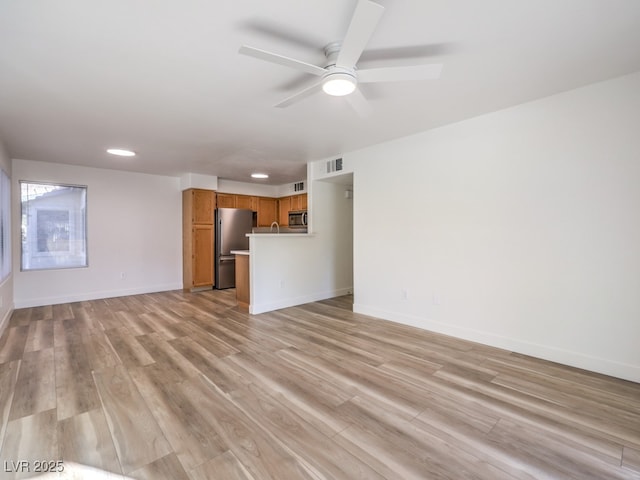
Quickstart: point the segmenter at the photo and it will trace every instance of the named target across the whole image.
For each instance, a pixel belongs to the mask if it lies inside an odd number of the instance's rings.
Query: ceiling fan
[[[407,66],[358,69],[356,65],[383,13],[385,7],[368,0],[359,0],[357,4],[347,31],[342,43],[330,43],[323,49],[327,60],[323,67],[246,45],[241,46],[239,53],[288,67],[320,77],[320,80],[278,103],[276,107],[286,107],[322,90],[329,95],[345,97],[359,115],[368,116],[371,112],[371,107],[357,86],[364,83],[407,81],[435,79],[439,78],[443,64],[423,64]]]

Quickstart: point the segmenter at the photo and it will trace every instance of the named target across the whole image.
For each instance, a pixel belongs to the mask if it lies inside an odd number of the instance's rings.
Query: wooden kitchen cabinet
[[[277,199],[273,198],[265,197],[258,197],[257,224],[258,227],[267,227],[271,226],[272,222],[278,221],[277,203]]]
[[[289,199],[290,211],[294,211],[307,210],[307,194],[300,194],[296,195],[293,195],[289,197],[284,197]]]
[[[297,199],[298,210],[307,210],[308,206],[308,197],[306,193],[305,194],[301,194],[294,196],[298,198]]]
[[[237,196],[234,194],[220,193],[216,193],[217,201],[217,208],[237,208],[236,205]]]
[[[230,208],[249,209],[256,212],[258,208],[258,197],[254,196],[239,194],[221,193],[217,193],[217,208]]]
[[[184,192],[190,192],[189,204],[192,224],[208,224],[213,225],[213,218],[215,206],[215,197],[212,191],[199,189],[191,189]]]
[[[183,190],[183,289],[190,290],[212,288],[214,284],[214,266],[213,262],[214,232],[214,210],[216,206],[216,197],[214,191],[199,189]]]
[[[280,225],[285,227],[288,226],[288,214],[291,209],[292,211],[291,204],[291,197],[283,197],[279,199],[279,219],[278,221]]]
[[[235,274],[236,294],[237,306],[243,310],[248,311],[250,302],[250,272],[249,265],[250,259],[249,255],[245,255],[235,254]]]
[[[288,197],[289,199],[290,206],[290,210],[295,211],[300,210],[299,205],[299,200],[297,195],[292,196]]]
[[[236,195],[236,208],[245,209],[249,209],[253,211],[258,211],[258,197],[254,196],[244,195]]]
[[[191,288],[198,287],[213,287],[214,281],[214,263],[213,259],[214,231],[213,225],[195,225],[192,227],[193,247],[193,252],[192,261],[193,269],[191,277],[192,283]]]

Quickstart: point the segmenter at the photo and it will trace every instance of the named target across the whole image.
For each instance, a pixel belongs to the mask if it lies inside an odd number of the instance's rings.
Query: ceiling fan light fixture
[[[336,96],[344,96],[353,93],[356,88],[357,82],[356,77],[350,74],[341,72],[330,74],[324,77],[322,87],[323,91],[329,95]]]

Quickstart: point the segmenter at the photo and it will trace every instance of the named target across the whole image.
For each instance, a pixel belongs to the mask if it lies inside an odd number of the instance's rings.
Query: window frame
[[[81,269],[89,267],[88,230],[87,212],[88,210],[88,185],[83,185],[55,182],[48,182],[28,180],[19,180],[20,192],[20,268],[20,272],[55,270]],[[55,187],[80,189],[84,191],[84,200],[83,204],[78,206],[77,210],[79,222],[75,222],[72,208],[68,208],[58,205],[45,205],[41,207],[34,207],[32,212],[35,219],[33,228],[38,232],[38,212],[43,210],[52,211],[64,211],[69,212],[69,224],[80,223],[82,241],[80,250],[84,255],[82,264],[67,265],[61,264],[57,264],[49,266],[25,267],[25,243],[29,241],[25,238],[29,235],[28,230],[28,225],[25,225],[25,213],[26,203],[33,201],[31,200],[24,201],[22,196],[23,184],[51,186]],[[54,258],[58,256],[66,255],[68,253],[55,251],[47,252],[38,251],[37,244],[38,240],[36,232],[35,244],[37,249],[29,253],[29,259],[48,258]]]
[[[0,284],[12,275],[12,253],[11,230],[11,178],[4,169],[0,169]]]

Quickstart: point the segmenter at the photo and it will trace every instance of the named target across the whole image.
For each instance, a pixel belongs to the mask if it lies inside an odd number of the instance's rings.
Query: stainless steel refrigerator
[[[246,234],[251,233],[253,224],[253,211],[246,209],[219,208],[215,210],[215,237],[214,255],[215,277],[215,287],[218,289],[230,288],[235,287],[235,255],[231,254],[231,250],[249,250],[249,240]]]

